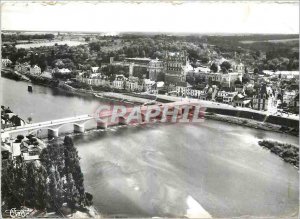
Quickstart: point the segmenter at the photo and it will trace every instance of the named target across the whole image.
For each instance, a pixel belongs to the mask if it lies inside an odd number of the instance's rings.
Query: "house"
[[[124,89],[125,87],[125,81],[126,79],[124,75],[116,75],[115,79],[112,83],[113,87],[117,89]]]
[[[294,99],[294,105],[293,103],[294,107],[300,108],[299,107],[299,92]]]
[[[30,74],[35,75],[40,75],[41,73],[41,68],[39,66],[35,65],[32,67],[30,67]]]
[[[177,96],[184,96],[182,97],[188,96],[190,95],[190,91],[192,87],[189,83],[185,82],[177,82],[176,85],[176,92]]]
[[[241,84],[235,84],[235,91],[241,93],[245,92],[244,91],[244,86]]]
[[[192,97],[199,98],[202,92],[203,94],[203,91],[201,90],[191,89],[190,92],[190,96]]]
[[[92,73],[98,73],[99,71],[99,67],[91,67]]]
[[[31,66],[26,62],[21,64],[19,63],[15,65],[15,70],[21,73],[26,73],[30,71]]]
[[[8,59],[1,59],[2,66],[6,67],[11,65],[12,63],[12,61]]]
[[[43,71],[45,72],[42,72],[40,76],[45,78],[52,79],[52,73],[48,71]]]
[[[156,90],[156,85],[155,87],[156,82],[149,79],[144,79],[143,82],[143,88],[146,92],[151,93],[152,93],[153,90]]]
[[[8,144],[4,143],[1,144],[1,149],[2,161],[6,159],[8,159],[8,160],[12,158],[12,149]]]
[[[232,63],[231,64],[231,68],[232,72],[244,73],[245,71],[245,65],[242,63],[238,63],[234,62]]]
[[[278,71],[274,73],[277,78],[286,79],[290,79],[294,78],[299,79],[299,71]]]
[[[89,77],[90,78],[101,78],[102,74],[101,76],[101,73],[91,73]]]
[[[187,53],[185,51],[175,52],[167,52],[169,51],[165,52],[164,61],[165,81],[167,85],[171,84],[175,84],[178,82],[183,82],[185,81],[186,73],[188,72],[188,68],[185,67],[189,66]]]
[[[163,62],[157,59],[153,60],[152,59],[149,63],[148,72],[149,70],[149,79],[152,81],[156,81],[157,79],[158,74],[162,72],[164,67],[163,64]]]
[[[233,106],[242,107],[248,107],[250,105],[251,101],[250,99],[246,99],[245,96],[240,93],[235,96],[234,97],[232,103]]]
[[[252,104],[252,108],[258,110],[262,110],[267,111],[274,110],[275,107],[276,109],[277,103],[276,98],[271,88],[269,87],[264,83],[258,89],[257,93],[254,96],[253,94]]]
[[[66,74],[70,74],[71,72],[69,69],[65,68],[60,69],[56,67],[57,68],[53,69],[52,73]]]
[[[239,92],[229,92],[222,90],[223,91],[218,91],[216,99],[219,101],[217,102],[223,102],[228,104],[232,103],[233,99],[238,93]]]
[[[199,97],[200,100],[207,100],[208,98],[208,93],[201,93]]]
[[[130,76],[128,81],[125,82],[125,86],[126,90],[131,91],[141,91],[143,88],[143,86],[139,84],[139,78],[137,77]]]
[[[284,91],[283,94],[282,98],[282,102],[287,104],[287,106],[293,106],[294,104],[294,100],[298,93],[299,92],[297,92],[294,90],[290,91]]]

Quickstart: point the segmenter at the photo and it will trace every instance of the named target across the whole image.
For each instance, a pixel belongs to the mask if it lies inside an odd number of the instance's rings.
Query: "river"
[[[195,124],[159,124],[131,127],[114,127],[104,131],[94,131],[73,137],[81,158],[81,164],[85,179],[86,190],[94,195],[94,204],[99,211],[105,215],[112,216],[142,217],[165,216],[196,216],[229,217],[246,215],[259,216],[284,216],[297,215],[299,204],[299,175],[296,169],[268,151],[258,146],[257,141],[261,139],[271,139],[294,144],[298,144],[298,137],[248,128],[206,119],[203,123]],[[83,114],[91,114],[101,102],[97,99],[67,95],[57,90],[33,84],[33,93],[27,92],[27,83],[2,78],[2,103],[24,118],[31,116],[34,122],[49,120]]]

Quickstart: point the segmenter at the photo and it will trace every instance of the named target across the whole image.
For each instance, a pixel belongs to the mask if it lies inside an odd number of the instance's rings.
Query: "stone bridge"
[[[112,112],[110,111],[105,112],[104,114],[91,116],[92,115],[83,115],[72,117],[54,120],[24,125],[24,126],[13,127],[4,129],[1,130],[1,136],[3,142],[7,138],[15,138],[19,135],[25,136],[31,134],[35,135],[39,138],[53,137],[57,137],[63,134],[76,133],[83,133],[88,130],[97,129],[105,129],[109,126],[122,125],[128,125],[128,118],[133,108],[126,108],[126,113],[122,116],[118,116],[114,119],[112,119]],[[144,123],[145,121],[147,106],[140,106],[141,110],[139,115],[141,119],[140,119],[139,123]],[[183,105],[183,103],[169,103],[163,105],[169,105],[173,107],[176,106]],[[152,119],[162,119],[162,113],[161,113]],[[162,107],[162,105],[157,105],[158,107]],[[182,114],[182,112],[179,113]]]
[[[96,120],[93,116],[87,115],[81,115],[79,116],[49,121],[31,124],[27,124],[23,126],[8,128],[1,130],[1,138],[14,138],[18,135],[27,135],[32,134],[38,137],[57,137],[63,133],[82,133],[89,129],[102,128],[106,128],[107,123]]]

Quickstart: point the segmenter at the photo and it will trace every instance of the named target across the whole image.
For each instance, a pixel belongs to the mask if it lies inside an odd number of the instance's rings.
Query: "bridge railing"
[[[79,121],[83,119],[92,118],[92,116],[87,114],[83,115],[72,117],[61,119],[54,120],[42,122],[30,124],[27,124],[23,126],[12,127],[0,130],[2,131],[0,132],[4,132],[17,130],[29,128],[33,128],[41,126],[53,125],[62,123],[66,122]]]

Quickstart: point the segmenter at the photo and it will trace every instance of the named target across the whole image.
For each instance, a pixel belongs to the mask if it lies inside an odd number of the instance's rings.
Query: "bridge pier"
[[[74,124],[74,132],[77,133],[84,133],[85,132],[85,128],[84,125],[82,125]]]
[[[121,116],[121,117],[118,118],[119,124],[120,125],[127,125],[128,124],[126,119],[125,118]]]
[[[97,121],[97,129],[107,129],[107,126],[108,128],[107,122],[102,121],[104,122]]]
[[[60,130],[57,129],[48,129],[48,137],[58,137],[59,135],[58,131]]]

